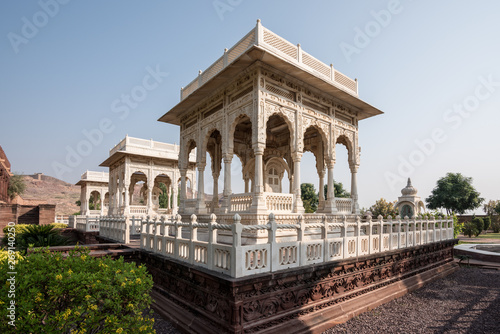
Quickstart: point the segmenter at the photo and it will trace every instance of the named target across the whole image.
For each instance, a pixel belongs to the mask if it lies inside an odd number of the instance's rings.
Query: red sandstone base
[[[416,289],[428,282],[452,273],[457,267],[453,262],[453,245],[458,241],[450,240],[342,261],[268,274],[257,275],[246,278],[235,279],[198,268],[147,252],[138,253],[138,261],[147,265],[155,283],[153,297],[156,301],[154,307],[161,315],[171,320],[180,330],[191,333],[320,333],[326,329]]]

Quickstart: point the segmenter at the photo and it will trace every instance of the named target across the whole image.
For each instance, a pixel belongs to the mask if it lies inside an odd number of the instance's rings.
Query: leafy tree
[[[76,203],[75,204],[80,207],[81,207],[81,202],[82,201],[78,200],[74,202]]]
[[[14,174],[9,180],[9,184],[7,192],[11,200],[15,198],[17,194],[18,195],[22,195],[25,192],[26,186],[25,182],[22,175],[18,174]]]
[[[490,228],[491,224],[491,218],[489,217],[485,217],[484,219],[483,217],[484,226],[484,230],[485,232]]]
[[[479,233],[477,229],[476,225],[471,222],[467,222],[464,224],[463,231],[464,235],[468,236],[470,238],[474,235],[478,235]]]
[[[350,198],[351,196],[350,192],[343,188],[343,184],[340,182],[338,182],[334,181],[334,196],[337,198]],[[328,185],[325,185],[324,188],[324,193],[325,199],[327,199],[328,189]]]
[[[372,214],[372,216],[376,218],[380,215],[384,216],[382,217],[386,219],[387,219],[389,215],[394,218],[399,214],[397,210],[395,208],[395,202],[389,202],[384,199],[384,198],[380,198],[382,199],[377,200],[374,205],[373,205],[368,209]]]
[[[484,229],[484,222],[482,218],[478,217],[474,217],[472,220],[472,224],[474,224],[477,230],[476,236],[478,236]]]
[[[483,211],[490,217],[496,214],[498,214],[495,209],[497,209],[496,208],[498,204],[499,206],[500,202],[499,200],[489,200],[487,204],[486,202],[483,206]]]
[[[168,190],[165,184],[163,183],[159,183],[159,187],[161,191],[160,195],[159,196],[159,207],[163,209],[163,208],[167,208],[168,196]]]
[[[500,201],[497,201],[497,203],[495,207],[495,211],[497,215],[500,215]]]
[[[0,324],[0,333],[154,333],[152,316],[147,312],[151,303],[150,292],[153,286],[152,278],[144,266],[138,266],[132,262],[125,262],[122,257],[118,260],[114,260],[109,257],[99,258],[91,256],[88,249],[77,248],[64,255],[59,252],[51,252],[45,249],[38,249],[23,258],[19,258],[15,268],[19,279],[15,280],[15,306],[16,313],[15,328],[9,325],[9,311],[6,306],[10,284],[0,284],[0,298],[3,304],[0,310],[0,316],[3,320]],[[5,283],[10,276],[9,261],[0,261],[0,280]]]
[[[313,184],[309,183],[302,183],[301,186],[301,200],[302,198],[304,208],[306,213],[312,213],[316,211],[317,209],[319,200],[318,195]]]
[[[426,200],[428,209],[436,209],[445,208],[448,215],[454,213],[463,214],[468,210],[473,210],[478,208],[484,200],[472,185],[472,178],[463,176],[459,173],[447,173],[447,175],[437,181],[437,185],[433,190],[430,196]]]
[[[500,221],[496,221],[492,223],[492,226],[491,226],[494,233],[500,233]]]

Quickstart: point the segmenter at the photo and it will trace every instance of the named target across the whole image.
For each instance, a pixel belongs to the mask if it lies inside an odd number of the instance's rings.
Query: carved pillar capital
[[[233,158],[233,154],[231,153],[223,153],[222,156],[224,163],[231,163]]]

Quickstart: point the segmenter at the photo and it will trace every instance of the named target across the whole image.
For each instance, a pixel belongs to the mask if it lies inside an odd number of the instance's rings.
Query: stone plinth
[[[457,240],[448,240],[440,242],[325,264],[308,266],[298,269],[235,279],[172,260],[144,251],[138,254],[138,262],[145,264],[152,275],[155,283],[154,297],[157,311],[169,318],[183,331],[191,333],[275,333],[279,332],[296,333],[319,333],[327,328],[404,294],[421,286],[425,283],[453,272],[454,268],[452,249]]]

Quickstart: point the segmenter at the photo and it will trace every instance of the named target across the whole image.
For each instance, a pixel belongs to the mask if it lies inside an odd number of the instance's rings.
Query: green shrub
[[[478,235],[479,233],[477,228],[475,224],[471,222],[466,222],[465,224],[464,222],[463,230],[462,230],[464,235],[469,237],[470,238],[474,235]]]
[[[10,326],[6,305],[10,300],[8,296],[9,284],[0,284],[0,301],[4,304],[0,309],[0,316],[3,320],[0,324],[0,333],[155,333],[152,328],[154,320],[146,313],[152,301],[150,295],[153,284],[151,276],[147,272],[145,267],[137,267],[135,263],[126,263],[123,259],[97,258],[90,256],[87,248],[76,248],[65,257],[60,253],[53,253],[45,249],[37,249],[16,265],[15,297],[16,307],[15,329]],[[0,263],[0,282],[7,282],[9,269],[7,262]]]
[[[460,233],[463,229],[464,228],[464,224],[458,222],[458,218],[455,213],[454,215],[453,213],[452,217],[454,226],[454,238],[457,238]]]
[[[497,221],[493,222],[491,226],[494,233],[500,233],[500,221],[496,220]]]
[[[14,261],[14,264],[17,264],[17,262],[24,259],[24,257],[19,253],[21,252],[13,251],[9,252],[8,250],[3,248],[0,248],[0,262],[7,261],[9,258],[9,253],[11,254],[11,261]]]
[[[60,246],[68,244],[68,238],[64,237],[60,235],[60,229],[56,229],[51,225],[26,225],[20,232],[15,234],[15,241],[14,243],[17,250],[26,251],[30,247],[35,247]],[[13,235],[10,232],[3,237],[2,242],[4,245],[8,245],[8,238]]]
[[[489,217],[485,217],[484,219],[483,217],[484,227],[484,231],[490,230],[489,229],[491,225],[491,218]]]
[[[477,237],[484,229],[484,222],[482,218],[478,217],[474,217],[472,220],[472,223],[475,225],[478,232],[476,235]]]
[[[30,225],[28,224],[18,224],[14,225],[9,225],[3,228],[3,233],[6,234],[10,232],[14,232],[12,230],[12,228],[16,229],[14,231],[16,235],[20,234],[25,231],[25,228]]]
[[[54,223],[56,222],[49,224],[54,227],[56,229],[63,229],[68,227],[68,225],[63,223]]]

